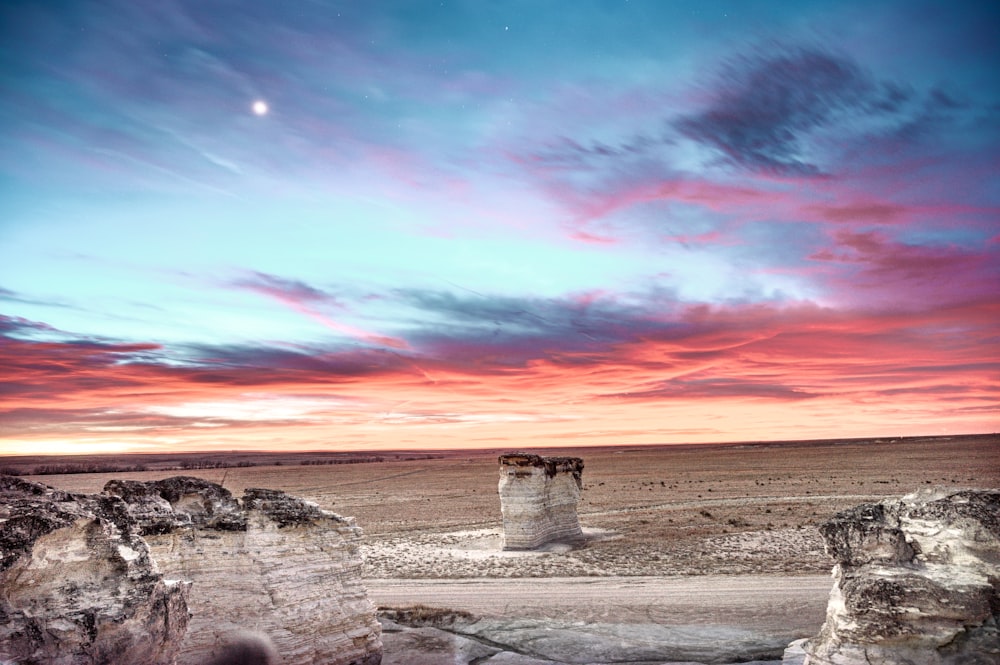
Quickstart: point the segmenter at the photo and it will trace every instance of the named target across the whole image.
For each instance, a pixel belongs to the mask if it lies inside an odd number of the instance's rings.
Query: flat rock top
[[[112,480],[105,484],[104,493],[122,498],[145,535],[168,532],[189,525],[216,531],[243,531],[247,529],[247,516],[250,511],[259,511],[282,527],[330,521],[338,524],[348,524],[347,520],[333,513],[322,510],[315,504],[278,490],[257,488],[247,488],[241,500],[234,498],[229,490],[216,483],[195,477],[177,476],[155,481]]]
[[[544,468],[548,476],[553,476],[559,472],[571,473],[578,477],[582,474],[584,463],[582,458],[574,457],[544,457],[536,454],[513,452],[500,455],[498,459],[501,466],[529,467]]]
[[[244,510],[259,510],[281,526],[288,526],[309,523],[319,520],[331,520],[339,524],[348,524],[347,520],[331,512],[322,510],[315,504],[277,490],[257,488],[247,488],[242,501]]]
[[[215,503],[236,505],[236,501],[228,490],[218,484],[201,478],[189,476],[175,476],[169,478],[153,481],[112,480],[107,482],[103,488],[104,492],[119,496],[129,503],[137,502],[152,496],[158,496],[174,505],[186,495],[197,494]]]

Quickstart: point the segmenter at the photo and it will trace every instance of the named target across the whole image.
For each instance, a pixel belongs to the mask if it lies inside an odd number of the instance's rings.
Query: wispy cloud
[[[824,414],[831,404],[854,400],[891,404],[902,399],[928,399],[972,409],[996,400],[998,363],[980,356],[1000,307],[995,299],[974,301],[948,309],[870,313],[827,310],[808,305],[707,307],[659,300],[622,305],[612,296],[556,300],[456,295],[440,292],[404,291],[394,296],[423,313],[424,327],[408,337],[411,351],[322,347],[292,349],[221,345],[166,349],[159,346],[77,338],[29,321],[4,318],[3,371],[13,379],[3,383],[8,432],[26,433],[115,427],[180,431],[187,427],[275,427],[295,422],[317,427],[345,421],[400,426],[513,422],[508,414],[520,414],[515,422],[568,422],[609,401],[624,404],[693,404],[788,403]],[[868,251],[879,251],[878,239],[852,238],[849,242]]]
[[[265,273],[253,272],[249,276],[231,281],[230,286],[251,291],[275,299],[333,331],[365,343],[394,348],[406,348],[406,342],[399,338],[373,333],[335,319],[318,309],[324,306],[339,310],[342,316],[348,310],[334,295],[323,291],[298,280],[283,278]]]

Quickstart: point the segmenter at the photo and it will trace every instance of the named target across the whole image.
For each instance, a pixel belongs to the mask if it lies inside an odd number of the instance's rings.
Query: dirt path
[[[370,579],[366,581],[372,602],[383,607],[419,604],[470,612],[479,616],[501,618],[545,618],[571,621],[621,623],[652,623],[666,625],[712,624],[737,626],[766,633],[814,633],[823,622],[831,581],[829,575],[817,576],[734,576],[569,578],[468,579],[460,580]]]
[[[613,515],[646,511],[664,511],[719,506],[743,506],[755,504],[771,504],[780,503],[791,504],[812,501],[840,501],[847,500],[859,503],[878,500],[883,498],[879,495],[865,494],[847,494],[831,495],[808,494],[799,496],[792,496],[768,495],[752,497],[714,498],[700,498],[696,501],[677,501],[649,504],[639,504],[622,508],[589,511],[585,510],[578,511],[581,518]]]

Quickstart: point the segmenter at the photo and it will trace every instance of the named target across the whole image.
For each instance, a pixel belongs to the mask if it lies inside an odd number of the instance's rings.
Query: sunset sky
[[[367,449],[565,446],[977,433],[1000,431],[1000,5],[974,2],[479,1],[409,2],[82,0],[73,2],[3,2],[0,21],[0,454],[231,449]]]

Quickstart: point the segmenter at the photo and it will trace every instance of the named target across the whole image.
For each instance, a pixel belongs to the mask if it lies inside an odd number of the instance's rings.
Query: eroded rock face
[[[241,506],[228,490],[217,484],[197,477],[178,476],[150,482],[122,480],[110,480],[104,487],[104,493],[122,497],[129,513],[136,523],[142,535],[163,534],[185,527],[191,526],[218,531],[244,531],[246,527],[246,517]]]
[[[834,578],[826,619],[819,635],[803,645],[809,665],[995,665],[1000,659],[1000,490],[929,490],[874,504],[867,504],[839,514],[821,527],[828,553],[835,559]]]
[[[510,453],[499,456],[500,471],[499,490],[503,520],[503,550],[535,549],[552,542],[577,542],[583,537],[577,514],[577,505],[582,487],[583,460],[575,457],[546,457],[524,453]]]
[[[117,497],[72,494],[10,476],[0,476],[0,661],[23,664],[88,665],[129,663],[172,664],[189,621],[186,583],[165,581],[152,559],[146,543],[132,525],[124,503]]]
[[[109,482],[104,492],[120,496],[144,534],[153,554],[166,575],[193,581],[189,602],[193,616],[178,658],[178,665],[199,665],[216,656],[220,646],[245,630],[253,630],[271,639],[280,660],[284,664],[377,665],[381,660],[380,626],[361,580],[360,530],[352,521],[280,491],[248,488],[240,502],[221,486],[197,478],[177,477],[155,482]]]

